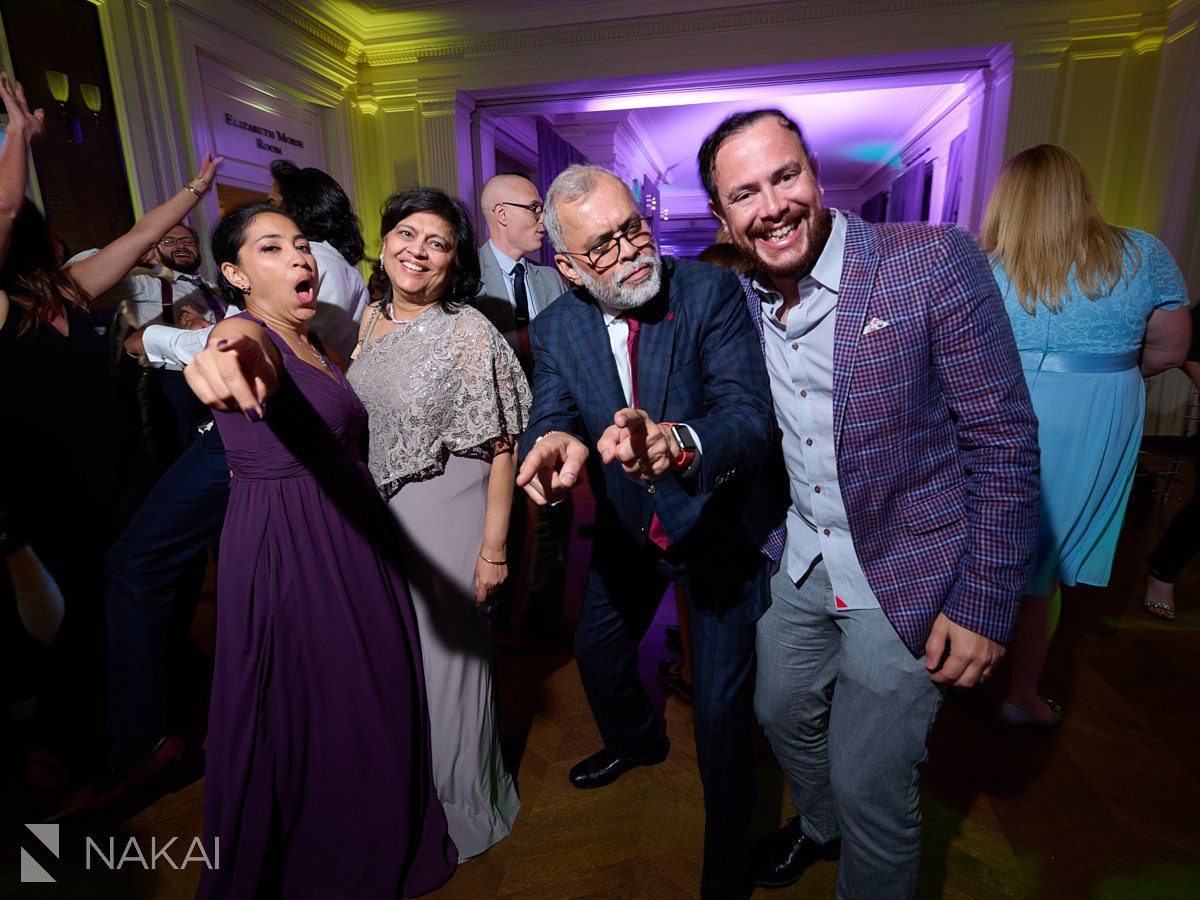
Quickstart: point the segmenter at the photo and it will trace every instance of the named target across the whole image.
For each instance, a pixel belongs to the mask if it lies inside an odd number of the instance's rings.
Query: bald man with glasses
[[[475,304],[506,338],[517,353],[527,375],[532,376],[532,361],[527,336],[528,325],[538,314],[563,293],[565,286],[555,269],[534,263],[528,257],[540,252],[545,235],[542,201],[536,185],[520,175],[502,174],[493,177],[485,184],[481,196],[481,204],[489,238],[479,252],[482,287]]]

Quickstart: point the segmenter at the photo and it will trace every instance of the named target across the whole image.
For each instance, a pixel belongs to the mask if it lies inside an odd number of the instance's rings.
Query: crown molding
[[[471,35],[460,34],[411,40],[387,41],[368,40],[364,46],[364,61],[371,67],[414,64],[426,61],[544,51],[587,44],[638,41],[694,35],[704,33],[783,28],[813,21],[846,19],[861,16],[886,16],[945,10],[962,10],[963,0],[844,0],[835,4],[807,2],[770,3],[693,13],[679,12],[567,27],[555,26]],[[971,0],[971,5],[988,5]],[[260,2],[281,2],[277,0],[256,0]]]
[[[334,26],[305,7],[290,0],[248,0],[254,5],[321,45],[327,52],[356,67],[362,59],[363,49],[361,41],[354,36],[354,31]]]

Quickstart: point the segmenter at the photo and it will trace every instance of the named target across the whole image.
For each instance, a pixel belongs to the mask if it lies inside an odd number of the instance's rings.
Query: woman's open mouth
[[[310,305],[314,302],[315,296],[315,290],[311,279],[306,278],[297,283],[295,287],[296,294],[298,298],[303,305]]]

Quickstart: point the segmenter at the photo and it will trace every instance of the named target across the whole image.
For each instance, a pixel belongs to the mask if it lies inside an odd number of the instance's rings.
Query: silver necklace
[[[326,371],[331,371],[330,364],[327,357],[316,351],[312,345],[307,343],[301,343],[300,345],[310,353]]]

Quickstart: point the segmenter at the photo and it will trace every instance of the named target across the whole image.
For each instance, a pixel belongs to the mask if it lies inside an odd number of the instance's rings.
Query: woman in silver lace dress
[[[386,203],[382,223],[382,263],[388,282],[383,298],[366,316],[349,378],[369,414],[369,467],[404,532],[405,566],[418,619],[429,703],[435,782],[461,859],[477,855],[508,834],[520,805],[513,782],[501,758],[493,685],[492,634],[487,612],[488,596],[507,578],[506,534],[513,495],[515,442],[526,422],[532,396],[517,359],[502,336],[479,312],[465,303],[479,288],[479,270],[473,233],[464,205],[437,190],[415,189],[396,194]]]

